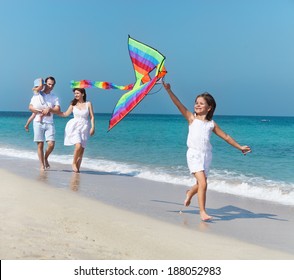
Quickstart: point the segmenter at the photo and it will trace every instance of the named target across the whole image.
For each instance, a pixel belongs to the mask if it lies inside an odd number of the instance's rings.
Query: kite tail
[[[130,90],[134,88],[134,83],[129,85],[121,86],[114,84],[115,83],[105,82],[96,81],[86,80],[76,81],[72,80],[70,83],[71,88],[98,88],[107,90],[108,89]]]

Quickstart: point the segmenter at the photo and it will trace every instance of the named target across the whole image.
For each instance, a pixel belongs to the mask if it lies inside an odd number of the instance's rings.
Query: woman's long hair
[[[83,88],[74,88],[73,91],[74,93],[76,90],[79,91],[83,96],[83,101],[86,102],[87,95],[86,94],[86,90]],[[71,105],[74,106],[77,104],[78,100],[76,100],[75,98],[71,101]]]

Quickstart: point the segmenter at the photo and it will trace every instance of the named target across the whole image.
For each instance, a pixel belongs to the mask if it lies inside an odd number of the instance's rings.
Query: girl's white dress
[[[81,110],[76,107],[78,106],[73,106],[73,114],[74,118],[73,118],[67,122],[65,129],[64,145],[68,146],[78,144],[76,143],[81,143],[82,147],[85,148],[88,139],[90,134],[90,129],[91,127],[89,119],[89,113],[88,102],[86,102],[86,108]]]
[[[195,118],[189,126],[189,131],[187,139],[187,144],[188,148],[187,153],[187,159],[188,167],[191,173],[194,173],[200,171],[204,171],[207,177],[212,160],[212,146],[210,140],[211,134],[214,128],[214,121],[203,121]]]

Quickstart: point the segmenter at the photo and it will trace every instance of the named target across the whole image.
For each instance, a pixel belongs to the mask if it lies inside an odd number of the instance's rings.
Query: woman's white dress
[[[73,106],[73,114],[74,118],[73,118],[67,122],[65,129],[64,145],[68,146],[78,144],[76,143],[81,143],[82,147],[85,148],[88,139],[90,134],[90,129],[91,127],[89,119],[89,113],[88,102],[86,102],[86,107],[83,109],[78,109],[77,106]]]
[[[212,146],[210,140],[211,134],[214,128],[214,121],[203,121],[195,118],[189,126],[189,131],[187,139],[187,144],[188,148],[187,153],[187,159],[188,167],[191,173],[199,172],[200,171],[204,171],[207,177],[212,160]]]

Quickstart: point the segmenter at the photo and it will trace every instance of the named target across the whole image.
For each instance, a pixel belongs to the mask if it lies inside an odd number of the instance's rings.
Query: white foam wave
[[[268,180],[260,177],[248,176],[231,172],[224,170],[211,170],[208,181],[209,189],[223,193],[226,193],[251,198],[264,200],[281,204],[294,206],[294,184],[292,183],[283,182]],[[101,172],[105,172],[113,174],[121,174],[160,182],[176,184],[180,187],[191,187],[194,183],[194,178],[188,174],[188,172],[186,168],[181,167],[171,170],[167,168],[157,168],[150,166],[144,166],[136,164],[112,161],[104,159],[96,159],[84,158],[82,167]],[[1,147],[0,151],[0,155],[5,156],[37,160],[36,152],[25,150],[18,150],[9,148]],[[72,155],[51,155],[51,161],[63,164],[71,164],[72,159]]]
[[[264,200],[281,204],[294,206],[294,184],[268,180],[258,177],[252,177],[221,170],[212,170],[211,175],[208,180],[209,188],[215,191],[251,198]],[[83,162],[83,166],[90,169],[115,174],[121,174],[159,182],[169,183],[179,185],[179,187],[190,187],[195,183],[195,179],[189,175],[186,168],[179,168],[178,172],[173,171],[173,172],[167,169],[144,166],[140,166],[136,164],[117,162],[101,159],[94,159],[85,158]],[[64,163],[71,164],[71,159],[62,161]]]
[[[36,152],[32,152],[27,150],[18,150],[5,147],[1,147],[0,150],[0,155],[4,157],[6,156],[10,157],[14,157],[28,159],[37,159],[37,155]]]

